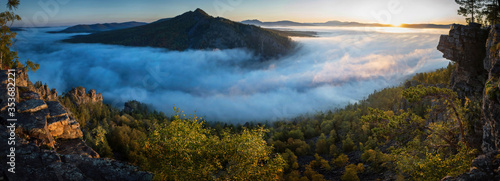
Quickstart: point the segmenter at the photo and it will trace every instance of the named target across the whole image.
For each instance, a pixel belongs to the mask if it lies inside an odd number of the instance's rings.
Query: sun
[[[394,27],[401,27],[403,23],[392,23],[391,25]]]

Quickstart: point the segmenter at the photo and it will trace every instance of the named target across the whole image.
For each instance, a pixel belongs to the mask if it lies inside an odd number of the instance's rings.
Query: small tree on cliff
[[[27,68],[28,71],[32,70],[35,71],[39,68],[39,64],[36,64],[28,60],[26,61],[24,66],[20,61],[17,55],[17,51],[12,51],[11,49],[14,44],[14,40],[17,34],[9,29],[15,21],[21,20],[20,16],[16,15],[13,11],[19,6],[20,2],[19,0],[8,0],[7,5],[6,3],[7,10],[0,13],[0,69],[19,68]]]
[[[471,14],[471,18],[466,18],[466,21],[469,23],[474,23],[479,22],[475,20],[477,20],[481,21],[481,18],[477,18],[475,17],[481,16],[481,10],[484,6],[484,1],[486,0],[455,0],[455,1],[460,7],[458,11],[458,15],[461,15],[467,17]]]

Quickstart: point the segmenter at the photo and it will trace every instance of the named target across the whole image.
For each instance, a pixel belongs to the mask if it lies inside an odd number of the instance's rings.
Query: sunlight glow
[[[401,27],[403,23],[394,23],[390,25],[394,26],[392,27]]]

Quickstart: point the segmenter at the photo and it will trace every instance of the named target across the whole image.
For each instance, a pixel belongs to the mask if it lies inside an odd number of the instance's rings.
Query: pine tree
[[[487,3],[481,13],[485,16],[486,20],[490,25],[494,25],[495,24],[500,23],[500,0],[486,0]]]
[[[11,49],[14,44],[14,40],[17,34],[17,33],[11,31],[10,28],[15,21],[20,21],[21,17],[15,14],[14,10],[18,8],[20,1],[18,0],[8,0],[7,5],[7,11],[0,13],[0,69],[21,68],[25,68],[29,71],[35,71],[39,68],[39,64],[34,63],[28,60],[27,60],[23,66],[19,60],[18,61],[17,51],[12,51]]]
[[[461,15],[466,17],[471,14],[471,18],[466,18],[466,21],[469,23],[473,23],[480,22],[475,20],[479,20],[482,18],[476,18],[477,16],[481,16],[481,11],[480,11],[484,6],[484,1],[486,0],[455,0],[455,1],[460,7],[458,11],[458,15]]]

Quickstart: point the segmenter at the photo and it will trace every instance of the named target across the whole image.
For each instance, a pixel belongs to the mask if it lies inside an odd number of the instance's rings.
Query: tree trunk
[[[470,4],[471,10],[471,16],[472,14],[471,22],[474,23],[475,23],[474,14],[474,10],[475,0],[471,0],[470,2],[472,3]]]

